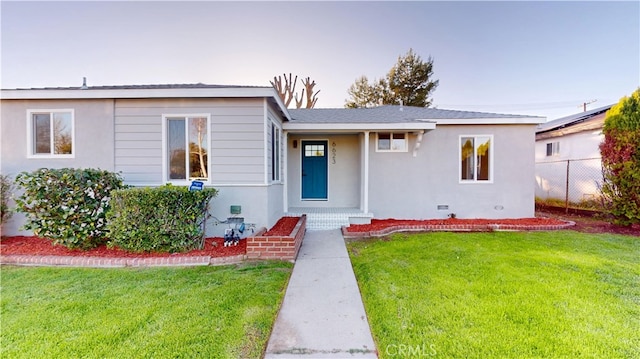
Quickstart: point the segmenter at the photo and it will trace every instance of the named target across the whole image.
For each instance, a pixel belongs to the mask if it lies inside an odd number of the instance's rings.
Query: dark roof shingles
[[[344,122],[353,123],[373,123],[412,122],[422,120],[455,119],[505,118],[530,118],[534,116],[499,114],[468,111],[449,110],[432,108],[392,105],[388,105],[371,108],[365,108],[349,109],[343,108],[321,109],[289,109],[292,118],[292,122],[309,123],[340,123]]]

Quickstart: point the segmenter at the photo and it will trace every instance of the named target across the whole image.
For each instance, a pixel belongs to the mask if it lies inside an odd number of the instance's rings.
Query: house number
[[[332,144],[332,151],[331,149],[332,155],[332,164],[336,164],[336,152],[337,152],[336,148],[336,144],[334,141]]]

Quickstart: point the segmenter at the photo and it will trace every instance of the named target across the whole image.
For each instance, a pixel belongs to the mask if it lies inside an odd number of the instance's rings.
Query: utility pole
[[[590,103],[595,103],[597,100],[598,99],[594,99],[586,102],[583,102],[581,106],[577,106],[583,108],[583,112],[586,112],[587,110],[587,105],[592,104]]]

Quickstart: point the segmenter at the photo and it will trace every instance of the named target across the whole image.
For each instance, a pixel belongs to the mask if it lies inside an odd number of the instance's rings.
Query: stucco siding
[[[163,115],[188,115],[193,114],[210,116],[210,184],[264,184],[264,102],[259,99],[167,99],[141,100],[120,100],[116,101],[115,126],[115,169],[121,172],[128,183],[142,185],[163,183],[163,148],[162,127]]]
[[[223,221],[230,217],[242,217],[246,223],[252,223],[259,227],[267,227],[269,224],[269,217],[265,209],[267,205],[268,197],[268,186],[213,186],[219,191],[218,196],[213,199],[210,204],[210,214],[213,216],[207,220],[206,227],[206,236],[223,237],[225,229],[231,228],[235,228],[236,224],[216,223],[216,219]],[[230,214],[230,206],[241,206],[241,213],[236,215]]]
[[[25,171],[31,171],[41,168],[97,168],[110,171],[114,171],[114,141],[113,100],[2,100],[0,121],[1,165],[0,172],[14,177],[19,173]],[[27,110],[58,110],[68,109],[73,110],[74,137],[72,158],[39,157],[28,157],[27,123]],[[3,227],[3,235],[28,234],[18,230],[24,222],[24,216],[17,213]]]
[[[375,152],[375,135],[371,136],[369,147],[370,153],[370,186],[369,195],[370,211],[378,218],[394,217],[399,218],[445,218],[452,213],[461,218],[507,218],[530,217],[534,215],[533,167],[534,155],[534,125],[519,125],[497,126],[493,125],[471,126],[440,125],[436,129],[425,134],[421,146],[414,157],[412,152],[416,139],[416,135],[410,135],[409,152],[397,153]],[[493,183],[460,183],[460,155],[459,148],[461,135],[493,135]],[[439,210],[438,205],[448,207]]]
[[[340,207],[355,208],[360,207],[361,163],[361,153],[360,136],[355,134],[339,135],[292,135],[288,138],[288,203],[290,207]],[[301,178],[302,144],[303,140],[326,140],[328,144],[328,199],[324,201],[301,201]],[[293,147],[293,141],[297,141],[297,148]]]

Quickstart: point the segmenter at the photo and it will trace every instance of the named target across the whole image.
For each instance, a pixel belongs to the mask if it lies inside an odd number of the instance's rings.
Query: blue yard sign
[[[202,181],[198,181],[194,180],[195,181],[192,181],[190,186],[189,189],[191,191],[202,191],[204,187],[204,183]]]

